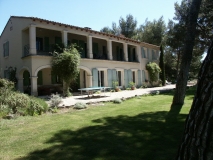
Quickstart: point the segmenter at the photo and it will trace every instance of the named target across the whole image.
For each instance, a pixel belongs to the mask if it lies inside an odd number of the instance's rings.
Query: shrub
[[[2,88],[11,90],[14,89],[14,83],[5,79],[0,78],[0,89],[2,89]]]
[[[62,101],[62,99],[59,94],[52,94],[51,97],[50,101],[50,105],[52,108],[56,107],[57,108]]]
[[[12,110],[10,110],[8,105],[2,104],[0,102],[0,118],[3,117],[7,116],[11,111]]]
[[[45,113],[48,111],[49,107],[48,105],[43,99],[32,96],[30,98],[37,102],[41,107],[42,105],[43,110],[41,111]]]
[[[74,106],[74,109],[83,109],[87,108],[87,105],[86,104],[81,102],[77,102]]]
[[[117,103],[118,104],[122,103],[122,100],[119,98],[117,98],[113,100],[113,103]]]

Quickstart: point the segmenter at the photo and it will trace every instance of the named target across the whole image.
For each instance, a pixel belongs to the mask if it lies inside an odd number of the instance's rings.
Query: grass
[[[189,111],[193,98],[194,90],[190,90],[186,96],[185,103],[181,111],[175,121],[167,121],[166,118],[170,108],[172,98],[172,94],[168,93],[152,96],[130,99],[120,104],[108,103],[98,106],[89,106],[88,109],[76,111],[70,110],[70,112],[61,114],[49,114],[33,117],[21,117],[14,120],[0,120],[0,159],[8,160],[15,159],[24,160],[55,159],[59,160],[70,159],[74,159],[115,160],[126,159],[135,160],[139,159],[150,160],[167,160],[175,157],[182,134],[184,126],[184,122]]]

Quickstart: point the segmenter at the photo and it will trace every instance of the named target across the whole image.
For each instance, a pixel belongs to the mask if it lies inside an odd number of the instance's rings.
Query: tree
[[[189,14],[188,19],[189,17],[188,22],[186,25],[186,34],[185,38],[184,47],[181,64],[180,67],[180,71],[177,80],[176,88],[173,100],[172,106],[179,105],[183,105],[185,96],[187,82],[190,65],[192,57],[192,52],[193,50],[196,32],[196,27],[199,10],[201,3],[202,0],[193,0],[190,6]]]
[[[159,45],[163,44],[165,34],[166,30],[166,26],[162,16],[157,20],[152,21],[154,22],[149,21],[146,19],[145,23],[139,27],[138,32],[138,36],[134,39],[137,39],[141,41],[142,42],[151,43],[149,44]]]
[[[120,17],[119,22],[119,26],[121,30],[121,35],[122,33],[125,37],[130,38],[131,38],[136,35],[136,32],[137,22],[131,14],[130,14],[126,16],[126,21],[124,18]]]
[[[201,68],[199,73],[198,80],[197,88],[191,109],[187,118],[185,126],[184,133],[181,144],[178,151],[177,160],[201,159],[212,160],[213,158],[213,149],[212,151],[213,145],[213,113],[213,86],[213,41],[208,51],[207,56],[204,61]]]
[[[80,60],[80,55],[76,48],[73,47],[75,46],[71,46],[67,48],[64,48],[62,53],[57,53],[53,56],[52,63],[52,70],[53,74],[58,75],[63,81],[63,94],[66,98],[66,96],[70,96],[69,88],[70,82],[76,79],[79,73],[78,64],[79,66]]]
[[[112,29],[108,27],[105,27],[100,30],[102,32],[108,33],[110,34],[119,35],[121,34],[128,38],[133,38],[137,33],[137,28],[136,30],[137,25],[137,22],[131,14],[130,14],[126,16],[126,21],[124,18],[120,17],[119,21],[119,25],[117,26],[115,22],[112,23]]]
[[[153,82],[157,81],[158,79],[158,75],[161,71],[160,67],[154,62],[149,62],[146,66],[146,68],[149,74],[150,80],[151,85],[153,86]]]
[[[159,66],[161,70],[160,74],[160,78],[162,82],[162,85],[165,86],[165,69],[164,58],[164,54],[162,44],[160,47],[160,59]]]

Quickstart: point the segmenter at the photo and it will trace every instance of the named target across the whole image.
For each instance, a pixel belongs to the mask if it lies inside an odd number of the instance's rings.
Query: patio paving
[[[103,93],[103,91],[100,95],[95,93],[93,98],[90,94],[90,99],[87,94],[81,95],[80,93],[71,97],[63,98],[61,103],[60,106],[73,106],[75,103],[80,102],[87,103],[85,104],[94,103],[110,101],[114,100],[116,98],[123,98],[127,99],[132,97],[139,96],[145,94],[147,94],[158,91],[163,92],[161,91],[171,90],[175,88],[175,85],[165,85],[167,86],[159,87],[150,88],[131,90],[124,90],[117,92],[107,92]]]

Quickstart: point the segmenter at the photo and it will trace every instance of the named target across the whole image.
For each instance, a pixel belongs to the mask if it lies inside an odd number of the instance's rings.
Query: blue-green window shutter
[[[113,69],[112,72],[112,79],[113,81],[117,81],[117,76],[116,69]]]
[[[30,73],[28,71],[24,71],[23,76],[23,82],[24,86],[28,86],[31,85],[30,77]]]
[[[92,77],[93,83],[93,87],[97,87],[98,85],[98,70],[95,68],[93,68],[92,71],[93,79]]]
[[[142,70],[142,81],[144,82],[146,78],[145,76],[145,72],[146,71]]]
[[[42,71],[39,71],[37,77],[38,77],[37,80],[37,84],[39,85],[43,85],[43,80]]]
[[[125,69],[124,72],[124,79],[125,87],[128,87],[129,80],[128,79],[128,70]]]
[[[109,69],[107,71],[108,82],[108,86],[111,87],[112,87],[113,84],[112,83],[113,79],[112,81],[112,71],[113,70]]]
[[[128,78],[129,82],[132,81],[133,81],[132,76],[132,72],[129,68],[128,73]]]
[[[142,84],[141,74],[141,70],[138,70],[138,85],[141,86]]]
[[[145,51],[143,47],[141,48],[142,58],[146,58],[145,53]]]
[[[152,52],[152,60],[155,60],[155,53],[153,49]]]

